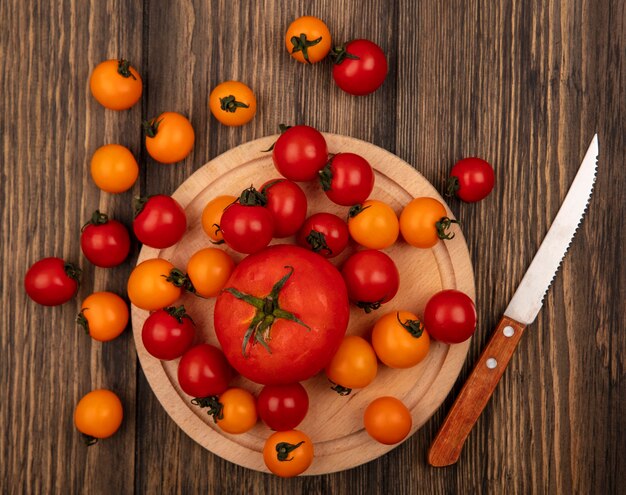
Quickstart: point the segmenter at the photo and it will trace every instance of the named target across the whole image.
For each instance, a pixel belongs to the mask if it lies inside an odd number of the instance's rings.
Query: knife
[[[592,193],[595,178],[598,153],[597,133],[593,138],[571,186],[550,228],[489,341],[443,423],[428,452],[428,461],[432,466],[441,467],[453,464],[458,460],[465,440],[488,402],[527,326],[533,323],[543,303],[543,299],[555,276],[583,217]]]

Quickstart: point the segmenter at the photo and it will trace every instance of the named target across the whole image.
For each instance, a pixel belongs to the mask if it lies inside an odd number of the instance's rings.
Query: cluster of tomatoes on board
[[[217,196],[207,203],[202,214],[202,227],[213,246],[199,250],[190,257],[184,271],[162,258],[148,259],[134,267],[127,284],[128,297],[135,306],[150,312],[141,330],[144,347],[155,359],[179,360],[177,373],[180,388],[211,415],[219,428],[231,434],[245,433],[257,423],[258,417],[275,432],[267,439],[263,454],[268,469],[281,476],[294,476],[306,471],[313,459],[313,443],[305,433],[295,429],[306,416],[310,402],[305,388],[299,383],[324,370],[337,393],[345,395],[374,381],[379,361],[392,368],[412,368],[427,356],[431,337],[451,344],[469,339],[476,327],[474,302],[460,291],[444,290],[430,297],[422,319],[410,311],[394,311],[382,316],[375,324],[369,341],[359,336],[346,336],[351,302],[369,314],[393,299],[399,288],[400,274],[392,258],[383,251],[401,238],[416,248],[430,248],[442,239],[450,239],[452,221],[439,201],[430,197],[414,198],[399,215],[385,202],[371,198],[375,179],[372,167],[364,157],[354,153],[329,154],[324,136],[311,126],[285,127],[270,151],[279,177],[246,189],[237,196]],[[185,210],[169,195],[138,198],[132,231],[141,244],[161,250],[181,241],[188,228]],[[368,40],[356,40],[332,51],[336,63],[333,74],[338,86],[352,94],[369,94],[381,85],[388,71],[385,56],[378,46]],[[108,269],[123,263],[130,253],[130,234],[123,224],[96,210],[81,231],[81,249],[89,262]],[[45,258],[32,265],[25,276],[25,291],[35,302],[51,306],[68,302],[77,292],[81,270],[59,258]],[[95,99],[108,109],[127,110],[141,98],[141,75],[125,60],[105,60],[93,70],[89,85]],[[175,163],[188,156],[196,139],[190,121],[176,112],[166,112],[144,123],[146,151],[159,163]],[[96,340],[106,342],[123,333],[129,321],[128,305],[118,294],[98,291],[84,299],[76,321]],[[117,395],[101,388],[82,397],[75,410],[75,425],[92,442],[112,435],[120,427],[124,410]],[[129,150],[117,143],[99,147],[91,159],[91,174],[96,186],[109,193],[121,193],[131,188],[138,177],[138,164]],[[404,403],[393,397],[379,397],[366,408],[363,419],[365,429],[377,441],[391,445],[404,439],[411,429],[411,415]],[[290,24],[285,41],[290,54],[300,62],[316,63],[330,53],[331,39],[324,22],[312,17],[302,17]],[[257,108],[253,93],[244,84],[229,80],[211,91],[210,108],[218,120],[227,125],[240,125],[251,120]],[[494,186],[493,168],[485,161],[469,157],[453,166],[448,192],[470,202],[484,198]],[[194,321],[183,305],[174,305],[185,292],[204,298],[216,298],[213,323],[220,347],[198,342]],[[325,211],[308,216],[307,196],[297,182],[317,181],[329,200],[346,208],[346,218]],[[264,386],[257,397],[241,387],[229,387],[235,372]],[[361,247],[338,267],[327,261],[345,251],[351,239]],[[220,244],[247,256],[238,265]],[[268,246],[273,239],[295,238],[297,245],[283,244]]]

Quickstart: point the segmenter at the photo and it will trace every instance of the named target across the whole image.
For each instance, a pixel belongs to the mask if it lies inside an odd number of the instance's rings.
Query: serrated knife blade
[[[593,138],[569,190],[550,228],[511,300],[489,342],[483,351],[442,425],[429,450],[428,460],[431,465],[441,467],[455,463],[459,458],[464,442],[489,400],[527,326],[533,322],[542,306],[544,297],[555,276],[584,215],[591,196],[595,179],[597,158],[599,153],[597,133]]]

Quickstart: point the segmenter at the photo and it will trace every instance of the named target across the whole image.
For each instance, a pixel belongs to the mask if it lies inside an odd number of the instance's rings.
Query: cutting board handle
[[[471,430],[488,402],[506,368],[526,326],[510,318],[503,316],[489,342],[480,357],[443,423],[429,450],[428,461],[432,466],[441,467],[453,464],[458,460],[464,443]]]

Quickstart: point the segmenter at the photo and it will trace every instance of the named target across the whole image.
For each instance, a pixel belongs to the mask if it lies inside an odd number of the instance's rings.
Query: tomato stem
[[[98,442],[98,438],[82,433],[81,434],[84,444],[89,447],[90,446],[94,445]]]
[[[244,206],[265,206],[267,203],[267,198],[264,193],[257,191],[252,185],[243,191],[242,192],[239,198],[239,203]]]
[[[167,281],[171,283],[175,286],[181,288],[186,292],[188,292],[196,296],[205,299],[209,299],[199,294],[198,294],[191,280],[187,274],[176,268],[171,268],[169,275],[162,275]]]
[[[164,308],[164,311],[172,317],[177,320],[178,323],[183,323],[183,318],[190,319],[191,323],[195,325],[195,323],[191,317],[186,311],[184,305],[181,305],[177,307],[170,307]]]
[[[264,298],[257,297],[242,292],[234,288],[223,289],[232,295],[236,298],[245,302],[256,308],[256,312],[249,325],[244,335],[242,343],[242,353],[245,358],[249,343],[253,345],[258,342],[271,354],[271,350],[267,341],[271,338],[270,332],[273,324],[277,319],[283,319],[294,322],[306,328],[309,332],[312,329],[291,312],[282,309],[279,305],[278,298],[281,291],[295,270],[292,266],[284,266],[290,271],[275,283],[270,293]]]
[[[318,253],[329,256],[332,256],[333,252],[327,244],[325,236],[322,232],[312,229],[309,234],[306,238],[307,243],[310,245],[312,251]]]
[[[146,136],[146,137],[153,138],[157,135],[159,126],[163,119],[158,120],[155,118],[151,119],[142,121],[142,127]]]
[[[280,123],[282,124],[279,124],[279,130],[280,134],[282,134],[287,130],[292,127],[292,126],[284,124]],[[263,152],[269,152],[273,150],[276,143],[275,141],[269,148],[265,150],[260,150]]]
[[[331,189],[331,185],[333,177],[333,174],[331,169],[332,161],[335,155],[332,155],[330,159],[324,167],[318,172],[321,184],[324,191],[327,191]]]
[[[382,299],[378,301],[372,302],[367,302],[361,301],[357,302],[357,307],[361,308],[362,309],[368,314],[374,310],[376,310],[380,308],[382,303]]]
[[[133,80],[138,80],[130,70],[130,63],[128,60],[124,59],[119,59],[118,62],[118,66],[117,71],[121,76],[125,78],[132,77]]]
[[[219,224],[214,224],[211,226],[216,228],[215,229],[213,233],[213,235],[217,236],[221,231],[221,228]],[[219,245],[224,244],[225,241],[222,239],[223,240],[216,241],[210,240],[211,243],[215,245]]]
[[[331,388],[331,389],[338,393],[340,396],[345,396],[349,395],[352,391],[352,389],[350,388],[344,387],[340,385],[333,382],[330,382],[334,384]]]
[[[293,46],[291,53],[293,54],[301,51],[306,62],[311,64],[308,53],[308,48],[316,45],[321,42],[322,38],[321,36],[314,40],[308,40],[305,33],[301,33],[299,37],[293,36],[290,40]]]
[[[109,219],[106,214],[102,213],[97,209],[92,215],[89,221],[84,224],[81,228],[81,232],[84,231],[87,226],[92,225],[98,226],[99,225],[103,225],[107,223]]]
[[[401,321],[399,312],[396,312],[398,323],[403,327],[415,338],[420,338],[425,330],[425,326],[419,319],[413,320],[408,319],[404,322]]]
[[[363,205],[354,205],[349,209],[348,218],[348,219],[356,217],[358,215],[368,208],[370,208],[371,205],[370,205],[363,207]]]
[[[227,112],[234,113],[236,112],[238,108],[249,108],[249,105],[239,101],[237,101],[235,95],[230,95],[219,99],[220,103],[220,109]]]
[[[66,274],[70,279],[75,280],[79,285],[80,283],[80,278],[82,271],[82,270],[71,263],[65,262],[64,265],[64,270]]]
[[[455,196],[460,187],[458,177],[451,175],[446,181],[444,186],[445,190],[444,196],[451,197]]]
[[[202,408],[208,407],[207,414],[212,417],[215,423],[219,420],[223,420],[223,404],[219,402],[219,398],[217,395],[200,398],[195,398],[191,400],[191,403]]]
[[[89,334],[89,324],[87,319],[84,314],[84,311],[89,308],[83,308],[78,314],[76,318],[76,323],[83,328],[83,329],[88,336]]]
[[[451,219],[447,217],[443,217],[437,222],[436,222],[435,226],[437,230],[438,237],[443,240],[450,240],[456,237],[454,233],[448,232],[452,224],[459,224],[459,222],[455,220]]]
[[[288,457],[290,453],[302,445],[305,441],[301,441],[297,444],[291,444],[287,442],[279,442],[275,447],[277,454],[277,459],[280,461],[289,461],[293,460],[293,457],[289,458]]]
[[[342,63],[346,58],[355,60],[359,60],[361,58],[346,51],[346,44],[334,47],[331,52],[331,57],[334,64],[338,65]]]

